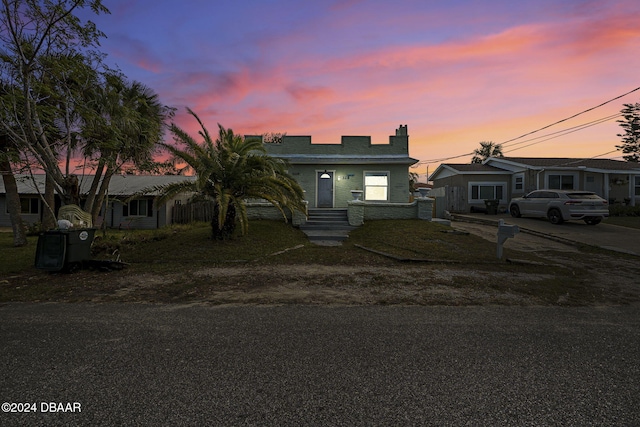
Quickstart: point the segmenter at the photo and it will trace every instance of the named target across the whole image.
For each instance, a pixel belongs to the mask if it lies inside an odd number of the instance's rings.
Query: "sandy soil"
[[[225,267],[193,269],[189,274],[137,274],[129,270],[110,272],[99,278],[91,271],[83,271],[70,275],[50,275],[51,286],[64,285],[69,287],[52,296],[51,301],[90,301],[97,302],[128,301],[144,303],[180,303],[213,305],[270,304],[367,305],[379,304],[470,305],[502,304],[507,305],[607,305],[640,303],[640,264],[637,257],[624,256],[611,252],[580,252],[576,247],[525,233],[521,233],[505,242],[505,248],[534,253],[545,261],[539,264],[506,267],[504,262],[481,266],[475,265],[420,263],[400,263],[393,265],[346,266],[306,265],[273,265],[235,264]],[[456,222],[453,228],[478,235],[492,242],[496,242],[496,227],[470,223]],[[28,278],[9,279],[6,285],[17,288],[42,280],[42,274]]]
[[[336,304],[369,305],[373,304],[472,305],[480,304],[529,305],[563,304],[568,305],[634,304],[640,301],[640,266],[635,258],[621,257],[614,253],[581,254],[576,247],[539,237],[522,233],[504,243],[506,248],[535,253],[547,262],[523,268],[524,272],[505,271],[504,265],[497,262],[494,268],[479,270],[472,265],[406,264],[395,266],[334,266],[316,265],[236,266],[201,269],[192,272],[190,276],[123,276],[118,284],[117,299],[166,302],[168,295],[158,295],[158,287],[171,283],[174,288],[181,283],[200,283],[185,291],[187,299],[193,304]],[[455,223],[454,228],[476,234],[492,242],[496,242],[495,227],[466,223]],[[554,272],[563,272],[562,277],[582,277],[560,292],[549,287],[563,288]],[[184,294],[179,297],[180,302],[186,298]]]

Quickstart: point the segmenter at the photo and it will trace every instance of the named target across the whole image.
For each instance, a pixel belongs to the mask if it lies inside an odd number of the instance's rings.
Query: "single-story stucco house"
[[[293,136],[285,135],[280,143],[263,143],[268,155],[286,160],[289,165],[288,171],[303,188],[310,212],[320,210],[346,210],[349,223],[357,226],[370,219],[395,219],[418,218],[431,220],[432,216],[432,201],[425,198],[414,199],[410,189],[409,176],[409,167],[419,161],[409,156],[409,138],[407,125],[400,125],[386,144],[372,144],[370,136],[341,136],[341,143],[312,143],[311,136]]]
[[[605,159],[492,157],[479,164],[442,164],[429,176],[434,186],[432,196],[436,198],[436,204],[439,214],[443,209],[453,212],[466,212],[485,207],[485,200],[498,199],[500,208],[506,208],[511,198],[518,197],[538,189],[562,189],[591,191],[608,200],[611,204],[622,203],[634,206],[640,204],[640,164],[637,163]]]
[[[125,203],[128,198],[141,193],[145,189],[194,178],[182,176],[164,176],[115,175],[110,179],[108,194],[100,215],[99,222],[106,222],[106,226],[110,228],[125,228],[152,229],[170,224],[173,204],[186,202],[188,195],[180,196],[160,206],[154,207],[153,200],[156,194],[152,192],[148,192]],[[44,193],[45,175],[20,175],[16,177],[22,208],[22,217],[25,222],[30,224],[42,222],[44,210],[40,195]],[[3,181],[0,179],[0,227],[10,227],[11,223],[6,204],[6,194]],[[88,193],[93,177],[92,175],[78,176],[80,187],[81,198]],[[55,210],[56,214],[61,204],[57,199]]]
[[[289,172],[303,188],[310,208],[347,208],[349,201],[354,199],[354,192],[361,192],[361,200],[366,202],[393,203],[407,203],[410,197],[409,180],[409,166],[419,161],[408,155],[408,142],[409,138],[406,125],[401,125],[389,139],[389,144],[371,144],[371,136],[342,136],[340,144],[312,143],[311,136],[284,136],[281,143],[265,143],[264,147],[269,155],[287,160],[290,165]]]

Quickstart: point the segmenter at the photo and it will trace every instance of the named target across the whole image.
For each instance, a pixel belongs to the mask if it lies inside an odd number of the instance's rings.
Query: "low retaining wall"
[[[352,201],[348,202],[348,214],[349,224],[353,226],[360,226],[367,220],[404,219],[414,219],[416,218],[430,221],[433,217],[432,212],[434,199],[430,198],[419,198],[411,203],[384,203],[357,201]]]
[[[418,198],[414,202],[408,203],[380,203],[374,202],[352,201],[348,202],[347,212],[350,226],[360,226],[367,220],[404,219],[414,219],[416,218],[431,221],[434,215],[432,215],[434,199],[430,198]],[[270,203],[266,202],[246,202],[247,214],[248,220],[283,220],[282,213]],[[295,226],[300,226],[306,222],[306,215],[297,211],[293,212],[286,210],[287,219]]]
[[[268,202],[252,202],[246,203],[247,211],[247,218],[250,220],[256,220],[260,219],[267,220],[283,220],[283,214],[274,206]],[[287,220],[291,222],[294,226],[298,226],[306,222],[306,215],[298,211],[294,211],[293,213],[287,209],[285,211]]]

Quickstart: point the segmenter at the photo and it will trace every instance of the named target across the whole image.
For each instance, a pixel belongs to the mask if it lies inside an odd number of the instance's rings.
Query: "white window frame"
[[[525,178],[524,173],[518,173],[513,175],[513,182],[512,191],[515,193],[524,193],[525,191]],[[517,181],[520,180],[520,182]],[[517,187],[520,186],[520,188]]]
[[[129,217],[151,217],[153,213],[148,211],[148,205],[149,201],[146,199],[135,199],[130,201],[125,205],[127,208],[127,215],[122,216]],[[136,214],[132,214],[132,210],[131,207],[134,202],[136,205]],[[140,214],[140,205],[144,206],[144,214]]]
[[[549,189],[566,190],[575,190],[579,189],[575,186],[578,184],[578,173],[556,172],[548,172],[545,177],[545,188]],[[560,188],[554,188],[550,186],[550,178],[553,176],[560,176]],[[562,188],[562,181],[563,177],[571,177],[573,182],[572,184],[572,188]]]
[[[364,171],[363,178],[364,200],[367,201],[382,202],[389,201],[390,195],[390,171],[375,171]],[[386,176],[386,185],[372,184],[367,184],[367,176]],[[375,189],[384,189],[386,198],[385,199],[377,198],[371,198],[369,193],[368,188]]]
[[[492,199],[496,199],[497,193],[496,188],[501,186],[502,190],[502,197],[497,199],[501,202],[506,202],[508,184],[505,182],[489,181],[487,182],[469,182],[468,187],[468,199],[470,203],[484,202],[484,200]],[[481,198],[481,191],[480,187],[493,187],[493,198]],[[473,198],[473,187],[478,186],[478,198]]]

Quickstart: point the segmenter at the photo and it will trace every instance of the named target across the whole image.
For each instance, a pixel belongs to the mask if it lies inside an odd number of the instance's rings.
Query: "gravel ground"
[[[326,307],[299,306],[197,307],[180,305],[80,304],[9,304],[0,307],[0,363],[3,369],[0,393],[3,402],[34,402],[36,413],[0,413],[0,424],[44,426],[245,425],[313,426],[340,425],[423,425],[446,426],[473,425],[574,425],[587,426],[640,425],[640,406],[636,403],[640,385],[640,328],[638,307],[577,308],[543,307]],[[81,412],[41,411],[43,403],[81,404]]]

